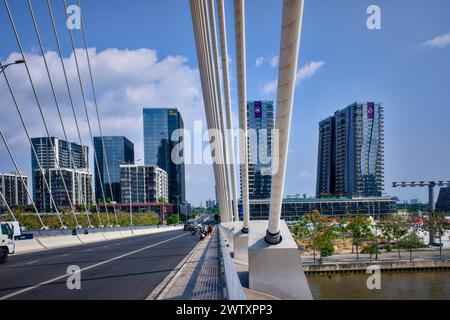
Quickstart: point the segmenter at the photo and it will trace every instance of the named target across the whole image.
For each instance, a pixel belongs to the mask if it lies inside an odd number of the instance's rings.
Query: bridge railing
[[[224,286],[225,296],[227,300],[247,300],[245,293],[242,286],[230,254],[226,240],[226,236],[222,227],[218,227],[220,241],[219,246],[221,262],[222,270],[224,281]]]

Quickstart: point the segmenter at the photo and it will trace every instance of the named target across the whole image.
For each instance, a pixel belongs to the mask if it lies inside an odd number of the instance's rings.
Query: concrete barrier
[[[120,231],[120,232],[122,236],[122,237],[126,238],[124,237],[129,237],[133,236],[133,234],[131,230],[127,230],[129,231]]]
[[[121,233],[116,231],[117,232],[110,231],[112,232],[107,232],[103,233],[104,236],[106,240],[112,240],[122,238],[122,237]]]
[[[104,233],[92,233],[90,234],[79,234],[78,237],[81,241],[83,243],[90,243],[94,242],[105,241],[106,239],[103,234]]]
[[[57,248],[78,245],[89,243],[104,241],[130,237],[143,235],[147,234],[164,232],[177,230],[181,230],[183,226],[169,226],[167,227],[162,227],[158,228],[154,227],[148,228],[133,229],[133,233],[131,230],[123,230],[100,232],[92,232],[86,235],[84,234],[78,234],[77,236],[69,235],[61,235],[56,232],[54,236],[42,236],[27,240],[16,240],[16,249],[15,253],[18,254],[37,251],[41,250]]]
[[[39,238],[39,242],[47,248],[49,249],[54,248],[69,246],[82,244],[82,243],[78,237],[70,235],[71,236],[61,236],[45,237],[41,237]]]
[[[28,239],[26,240],[17,240],[15,243],[15,253],[18,254],[23,253],[36,251],[45,250],[46,248],[41,245],[36,239]]]

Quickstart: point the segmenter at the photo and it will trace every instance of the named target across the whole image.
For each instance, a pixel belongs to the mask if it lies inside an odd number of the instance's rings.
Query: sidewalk
[[[222,279],[219,254],[219,248],[218,229],[215,227],[212,238],[208,237],[200,242],[193,250],[190,254],[187,259],[162,291],[156,298],[158,300],[220,300],[224,299],[222,288]],[[199,237],[196,233],[195,237]]]

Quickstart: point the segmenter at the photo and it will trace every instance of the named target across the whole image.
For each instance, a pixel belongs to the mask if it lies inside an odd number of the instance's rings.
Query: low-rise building
[[[134,165],[129,164],[125,165],[121,165],[121,203],[133,203],[137,204],[141,203],[145,203],[168,202],[169,191],[167,172],[156,166],[150,165]]]
[[[5,206],[3,198],[6,200],[6,204],[10,207],[17,206],[26,206],[28,203],[28,197],[26,189],[26,186],[28,186],[28,178],[25,174],[11,173],[0,174],[0,191],[4,197],[0,197],[0,207]]]
[[[287,221],[293,221],[297,220],[304,215],[310,213],[315,209],[324,215],[338,217],[343,216],[348,213],[355,214],[365,214],[377,217],[383,217],[397,212],[397,205],[395,200],[390,197],[357,197],[353,198],[287,198],[283,200],[281,212],[281,218]],[[250,218],[254,220],[259,220],[268,219],[270,204],[270,199],[262,200],[250,200]],[[241,217],[242,217],[242,204],[238,204]]]

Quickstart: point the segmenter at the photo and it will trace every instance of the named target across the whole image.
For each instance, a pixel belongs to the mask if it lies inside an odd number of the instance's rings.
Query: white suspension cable
[[[41,224],[43,229],[47,228],[46,227],[43,222],[39,212],[36,206],[30,191],[22,175],[18,165],[11,150],[2,130],[0,128],[0,135],[11,159],[13,163],[17,173],[19,174],[20,178],[29,198],[36,213]],[[15,100],[15,97],[12,99]],[[0,65],[1,67],[1,62]]]
[[[30,0],[28,0],[28,5],[29,9],[32,19],[37,38],[39,43],[41,53],[44,63],[50,86],[60,122],[63,132],[64,137],[67,142],[68,146],[69,160],[69,164],[70,162],[74,171],[75,179],[77,176],[77,168],[73,159],[72,150],[67,134],[64,122],[62,116],[60,108],[56,94],[52,78],[49,70],[48,63],[46,58],[40,33],[35,17],[33,8]],[[78,227],[78,221],[74,211],[75,221]],[[90,225],[90,219],[88,213],[86,212],[87,217]],[[71,206],[73,210],[73,202],[69,199]],[[75,184],[75,180],[73,183]]]
[[[211,78],[210,80],[206,54],[206,46],[207,46],[200,9],[201,2],[194,0],[190,0],[191,15],[193,23],[197,53],[198,63],[200,72],[204,104],[205,112],[208,128],[212,129],[214,125],[211,114],[212,96],[211,91]],[[218,191],[217,193],[219,204],[220,215],[222,221],[226,221],[225,211],[224,206],[223,195],[218,188],[221,188],[219,167],[214,160],[213,162],[213,170]],[[211,150],[211,155],[214,159],[213,154],[213,150]]]
[[[304,0],[283,0],[283,7],[279,66],[275,129],[279,131],[279,156],[278,167],[272,179],[269,220],[268,228],[265,239],[270,244],[277,244],[282,240],[280,234],[280,223],[282,202],[282,198],[284,189],[285,173],[290,133],[291,121],[295,88],[302,20]]]
[[[11,215],[13,217],[14,221],[18,221],[17,220],[13,212],[7,202],[6,199],[3,194],[1,190],[0,192],[0,196],[8,211]]]
[[[246,58],[245,35],[245,9],[243,0],[234,0],[235,33],[236,58],[238,86],[239,121],[240,132],[239,135],[239,149],[241,165],[241,180],[243,215],[243,227],[242,231],[245,233],[248,232],[249,222],[250,217],[249,210],[248,170],[248,142],[247,119],[247,100],[246,77]]]
[[[82,13],[80,0],[78,0],[78,5],[81,11],[80,18],[84,45],[87,61],[93,98],[96,111],[97,120],[101,139],[102,143],[103,155],[104,156],[107,175],[109,185],[111,200],[113,204],[113,208],[115,217],[116,225],[118,225],[118,222],[115,202],[112,187],[110,175],[108,162],[108,158],[105,147],[101,123],[99,113],[94,83],[89,53],[88,48],[86,31],[86,27],[84,23],[83,15]]]
[[[82,82],[80,70],[74,41],[73,37],[72,30],[68,28],[69,33],[71,42],[72,49],[74,57],[80,88],[82,96],[83,104],[86,117],[87,121],[89,134],[91,142],[93,143],[93,137],[91,124],[88,111],[87,106],[84,90],[84,87]],[[106,202],[103,184],[100,184],[101,193],[102,193],[105,210],[106,213],[108,226],[110,225],[110,221],[108,209]],[[97,169],[97,174],[100,176],[98,160],[95,148],[91,148],[93,149],[94,159],[96,165],[94,165]],[[69,18],[67,11],[67,1],[63,0],[64,4],[66,18]]]
[[[218,163],[220,176],[219,182],[220,186],[219,191],[222,195],[224,204],[224,211],[225,221],[230,221],[230,208],[227,199],[227,191],[224,160],[222,150],[223,141],[221,131],[218,108],[218,98],[215,83],[215,72],[213,64],[213,58],[210,29],[207,4],[206,0],[201,2],[200,9],[201,7],[201,15],[203,22],[203,31],[206,38],[206,59],[208,66],[210,87],[210,91],[212,95],[212,103],[210,108],[212,117],[213,129],[217,130],[218,135],[215,138],[215,144],[218,146],[215,150],[215,159]]]
[[[8,0],[4,0],[10,22],[13,29],[16,40],[26,69],[28,78],[32,89],[34,98],[44,125],[45,130],[51,147],[55,155],[55,161],[56,167],[59,172],[68,199],[76,221],[76,216],[73,208],[63,174],[61,168],[59,164],[58,156],[56,153],[56,149],[52,142],[51,137],[39,99],[31,75],[21,42],[18,32],[16,28],[14,20],[10,10]],[[38,153],[34,152],[37,162],[39,165],[44,182],[47,186],[50,195],[51,203],[53,203],[56,212],[58,216],[61,223],[61,227],[65,227],[64,223],[62,222],[61,215],[58,209],[55,201],[50,187],[45,176],[46,171],[44,171],[37,158],[37,154]],[[30,138],[29,141],[34,150],[34,146]],[[50,172],[51,171],[47,170],[49,177],[50,179]],[[20,112],[20,109],[17,110]]]
[[[228,153],[227,138],[226,134],[223,114],[222,93],[222,85],[220,76],[219,59],[216,28],[214,3],[213,0],[209,0],[208,4],[210,23],[210,29],[208,30],[211,34],[211,38],[213,55],[213,59],[215,75],[215,80],[217,97],[217,101],[218,117],[220,130],[222,137],[222,164],[224,172],[225,178],[225,192],[227,204],[227,208],[229,217],[228,220],[233,222],[233,206],[231,196],[231,186],[229,173],[228,158]]]
[[[81,133],[79,126],[78,118],[75,111],[74,103],[68,80],[67,72],[64,64],[62,52],[58,34],[53,14],[52,8],[50,4],[50,0],[47,0],[47,5],[52,24],[53,31],[58,51],[58,55],[62,68],[63,72],[70,103],[72,112],[74,119],[77,131],[80,146],[84,146],[82,138]],[[94,203],[99,222],[99,227],[102,223],[97,203],[95,200]],[[88,165],[88,161],[89,161],[88,157],[84,151],[83,147],[81,149],[82,156],[86,164],[86,168]],[[92,179],[89,179],[91,187],[91,193],[95,192],[94,191],[94,187]],[[86,202],[87,211],[90,211],[90,204]],[[91,222],[88,214],[89,225]]]
[[[219,28],[221,48],[222,71],[223,77],[225,101],[226,116],[228,133],[228,145],[230,164],[231,196],[232,194],[234,220],[239,222],[238,200],[236,179],[235,166],[234,143],[234,136],[232,132],[233,128],[232,118],[231,99],[229,76],[228,51],[227,44],[225,15],[224,0],[217,0],[218,13],[219,19]]]

